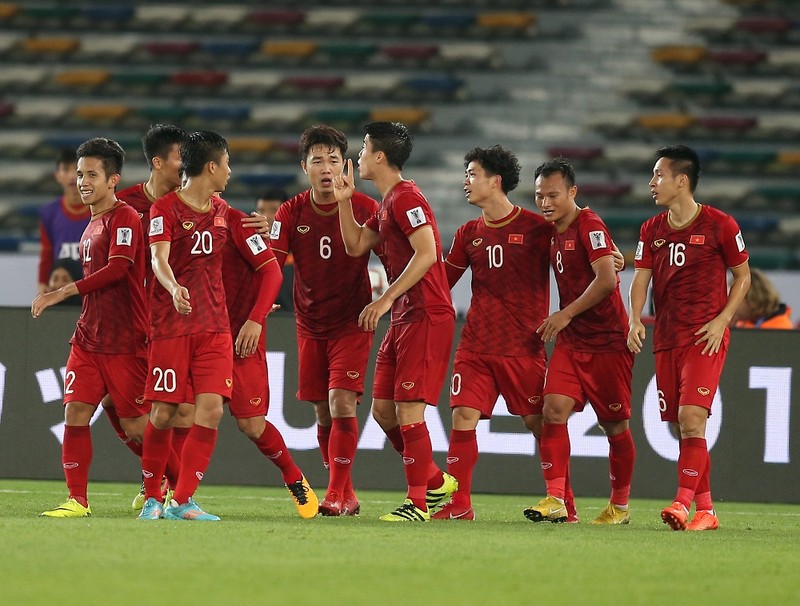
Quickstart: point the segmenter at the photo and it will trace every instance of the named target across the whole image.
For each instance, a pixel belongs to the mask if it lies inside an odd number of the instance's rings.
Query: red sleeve
[[[107,265],[98,271],[86,277],[75,282],[78,291],[82,296],[93,291],[102,289],[113,283],[123,279],[133,264],[130,259],[122,257],[111,257]]]
[[[171,242],[172,238],[172,213],[168,212],[168,207],[162,203],[163,197],[151,207],[149,233],[148,231],[149,240],[149,244],[160,242]]]
[[[634,259],[634,269],[652,269],[652,253],[650,247],[650,242],[652,238],[649,233],[650,229],[651,221],[647,220],[642,226],[640,230],[640,235]]]
[[[43,223],[41,221],[39,226],[41,246],[38,279],[38,283],[43,284],[47,284],[49,281],[49,276],[52,269],[53,261],[53,253],[52,244]]]
[[[470,264],[463,247],[462,227],[457,231],[452,243],[451,248],[445,260],[445,268],[448,281],[448,285],[451,290],[465,272],[467,268]]]
[[[256,302],[249,315],[248,319],[261,324],[271,309],[279,293],[283,278],[281,268],[278,263],[268,262],[258,270],[257,279],[260,279],[259,289],[256,298]]]
[[[722,243],[723,257],[728,267],[737,267],[747,261],[749,257],[741,231],[738,225],[733,217],[728,216],[723,228],[723,241]]]
[[[290,208],[295,208],[286,203],[279,207],[272,225],[269,236],[271,247],[282,268],[284,264],[289,252],[291,252],[292,218],[290,212]]]
[[[579,228],[579,235],[588,256],[589,262],[593,263],[602,257],[611,255],[613,250],[611,237],[606,227],[600,218],[595,216],[590,216]]]
[[[434,222],[431,208],[425,199],[419,191],[404,191],[395,197],[391,209],[392,215],[406,237],[409,237],[418,229],[425,226],[432,226]]]

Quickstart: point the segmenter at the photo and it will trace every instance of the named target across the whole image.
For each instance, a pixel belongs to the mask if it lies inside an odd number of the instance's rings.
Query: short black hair
[[[508,193],[516,188],[519,183],[521,168],[517,158],[513,153],[499,145],[495,145],[489,148],[485,148],[475,147],[466,154],[464,158],[464,165],[466,170],[470,162],[478,162],[489,175],[499,175],[501,178],[501,186],[504,193]]]
[[[321,145],[325,146],[329,149],[338,149],[343,158],[347,150],[348,144],[345,134],[341,131],[331,126],[323,124],[317,124],[306,129],[302,134],[300,138],[299,152],[301,161],[305,161],[311,148],[317,145]]]
[[[75,148],[62,148],[58,151],[56,163],[56,167],[60,167],[62,165],[69,165],[77,163],[77,156]]]
[[[77,158],[88,157],[99,158],[102,162],[103,168],[107,177],[117,174],[121,174],[122,168],[124,163],[125,153],[119,143],[113,140],[101,137],[97,137],[88,140],[83,143],[77,148],[76,153]]]
[[[156,124],[151,126],[142,138],[142,145],[145,158],[150,169],[153,167],[152,160],[156,157],[166,159],[174,144],[180,145],[185,139],[187,134],[182,128],[169,124]]]
[[[561,174],[568,189],[574,186],[576,182],[576,178],[574,169],[568,160],[562,157],[559,157],[548,160],[535,169],[534,181],[541,176],[548,177],[554,174]]]
[[[401,170],[410,156],[413,146],[413,138],[407,127],[403,123],[382,121],[383,122],[373,122],[365,126],[365,134],[369,135],[373,150],[383,152],[386,156],[389,164]]]
[[[228,145],[226,139],[214,131],[196,131],[187,134],[180,147],[181,165],[181,172],[188,177],[194,177],[200,175],[208,162],[220,162],[223,156],[228,150]]]
[[[660,148],[656,152],[657,159],[664,158],[669,159],[672,172],[674,175],[683,174],[689,178],[690,190],[693,194],[697,186],[700,175],[700,161],[696,152],[687,146],[683,145],[674,145]]]
[[[263,192],[257,199],[260,200],[280,200],[281,203],[286,201],[289,197],[287,193],[284,189],[277,188],[273,188]]]
[[[59,269],[63,269],[69,273],[73,281],[76,281],[83,278],[83,268],[80,262],[68,257],[64,257],[54,261],[50,273],[51,277],[55,270]]]

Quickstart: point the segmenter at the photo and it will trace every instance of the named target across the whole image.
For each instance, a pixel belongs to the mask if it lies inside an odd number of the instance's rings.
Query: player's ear
[[[109,180],[109,184],[113,190],[114,189],[115,189],[121,179],[121,174],[117,173],[110,176]]]
[[[301,160],[300,163],[300,165],[304,173],[305,174],[307,175],[308,174],[305,160]]]
[[[575,198],[577,196],[578,190],[578,185],[574,185],[569,188],[568,193],[571,198]]]

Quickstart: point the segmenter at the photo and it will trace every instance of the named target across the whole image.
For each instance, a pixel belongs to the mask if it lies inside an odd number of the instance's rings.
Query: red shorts
[[[373,398],[378,399],[413,402],[423,401],[435,406],[438,402],[448,367],[455,326],[454,317],[448,315],[433,321],[427,316],[420,322],[390,325],[377,354],[373,392]]]
[[[692,405],[706,408],[710,417],[712,403],[718,387],[728,348],[729,338],[725,338],[718,353],[711,356],[701,354],[704,344],[681,347],[655,352],[655,363],[656,381],[659,393],[659,406],[662,421],[678,422],[678,410],[680,405]]]
[[[312,402],[328,401],[330,389],[343,389],[362,395],[364,388],[364,379],[373,339],[373,333],[364,331],[329,339],[313,339],[298,336],[298,389],[296,397],[300,400]]]
[[[574,411],[581,412],[588,400],[595,411],[599,421],[613,422],[629,419],[631,415],[631,385],[634,354],[627,350],[604,352],[588,352],[572,351],[560,346],[556,343],[548,368],[544,390],[544,395],[555,394],[567,396],[575,401]]]
[[[73,402],[80,402],[97,406],[107,393],[111,396],[117,415],[121,418],[135,418],[150,413],[150,402],[145,400],[144,396],[147,365],[145,359],[132,354],[105,354],[87,351],[76,345],[72,345],[66,368],[64,391],[64,403]]]
[[[194,402],[196,393],[212,393],[221,395],[226,399],[230,398],[233,384],[232,371],[232,341],[230,333],[198,333],[190,335],[152,341],[149,350],[149,371],[146,387],[146,397],[152,401],[173,403]]]
[[[230,400],[228,404],[230,413],[235,418],[249,418],[267,415],[269,403],[268,367],[266,361],[266,350],[263,340],[260,340],[256,353],[246,358],[234,356],[232,369],[233,377],[233,385]]]
[[[524,416],[542,413],[543,402],[542,396],[546,367],[546,357],[543,352],[540,357],[528,356],[513,357],[509,356],[488,355],[457,349],[455,357],[451,382],[450,399],[451,408],[463,406],[480,411],[482,419],[490,419],[499,394],[504,396],[509,414]]]

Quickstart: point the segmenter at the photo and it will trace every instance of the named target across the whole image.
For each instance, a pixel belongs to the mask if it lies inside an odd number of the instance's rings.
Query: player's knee
[[[265,427],[265,423],[263,417],[255,417],[253,418],[247,418],[237,419],[237,427],[247,438],[253,441],[257,441],[261,436]]]

